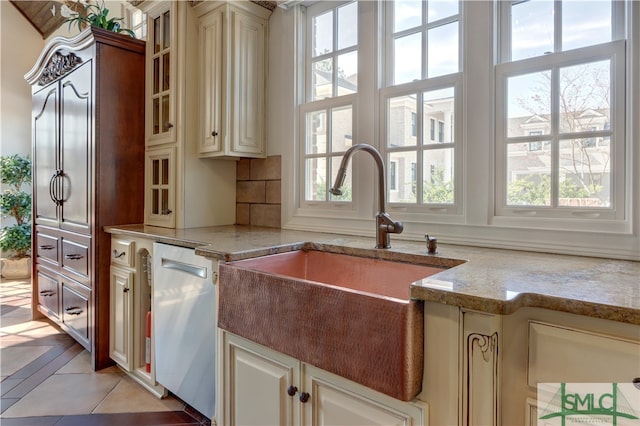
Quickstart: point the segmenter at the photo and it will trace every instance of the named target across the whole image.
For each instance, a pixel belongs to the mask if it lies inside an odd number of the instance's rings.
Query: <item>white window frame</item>
[[[496,148],[495,201],[493,223],[502,226],[548,229],[552,228],[588,231],[623,232],[628,229],[629,224],[625,220],[629,215],[625,194],[626,172],[625,155],[631,155],[629,144],[625,143],[625,116],[620,112],[625,110],[625,89],[627,85],[625,78],[625,40],[616,40],[598,45],[560,52],[561,39],[555,38],[556,53],[510,62],[510,24],[509,19],[511,2],[505,1],[500,4],[501,28],[504,38],[499,45],[504,60],[496,65]],[[558,146],[564,135],[559,133],[557,122],[558,106],[554,99],[557,95],[557,87],[552,83],[552,127],[551,133],[547,135],[524,137],[510,137],[506,134],[507,98],[506,82],[509,77],[541,71],[551,71],[554,80],[560,68],[608,59],[611,64],[611,118],[610,167],[612,180],[611,191],[611,206],[592,208],[585,207],[575,208],[564,206],[515,206],[506,204],[507,158],[506,153],[508,142],[526,142],[551,140],[552,187],[557,187],[557,173]],[[624,38],[620,16],[622,3],[618,3],[612,10],[613,38]],[[571,133],[576,138],[595,136],[593,132]],[[556,34],[561,32],[556,14]],[[552,200],[557,196],[552,188]],[[556,2],[556,12],[559,6]]]
[[[306,154],[306,117],[309,112],[325,111],[327,117],[325,122],[327,135],[329,135],[330,117],[330,111],[335,108],[350,106],[352,111],[352,142],[357,144],[358,138],[357,118],[358,114],[358,93],[329,97],[322,99],[312,100],[312,59],[310,54],[312,47],[311,27],[312,16],[317,16],[327,11],[352,2],[354,0],[315,2],[311,4],[298,6],[302,11],[300,22],[303,27],[299,32],[304,35],[304,50],[300,56],[304,65],[299,76],[303,83],[300,88],[302,94],[298,108],[298,131],[296,144],[298,154],[297,179],[300,183],[295,190],[296,197],[297,215],[303,218],[314,216],[331,220],[338,217],[358,219],[362,213],[362,209],[357,206],[362,200],[361,191],[355,189],[361,182],[357,172],[357,161],[353,162],[349,171],[352,175],[352,201],[316,200],[306,200],[306,160],[310,158],[329,158],[343,155],[344,151],[331,151],[321,154]],[[329,174],[327,184],[327,190],[333,182],[337,171],[328,164]],[[357,46],[359,70],[362,59],[361,54],[361,42],[359,38]],[[337,57],[337,53],[344,53],[355,49],[343,49],[326,55]],[[315,222],[315,226],[322,227],[325,222],[321,220]],[[338,26],[334,26],[334,41]],[[362,82],[358,81],[358,91]],[[334,77],[333,86],[337,84]],[[325,225],[331,229],[333,225]]]
[[[625,202],[620,219],[595,219],[587,217],[545,218],[526,215],[500,216],[496,214],[497,196],[495,189],[499,164],[496,141],[497,86],[496,65],[500,56],[497,38],[501,31],[499,16],[502,2],[485,2],[465,1],[461,12],[460,65],[463,72],[459,84],[465,99],[455,117],[462,134],[455,139],[463,144],[461,164],[456,170],[464,172],[460,185],[464,204],[459,215],[412,213],[400,206],[388,208],[393,218],[405,222],[405,232],[393,236],[392,240],[402,240],[422,241],[425,232],[437,236],[442,243],[527,250],[640,260],[640,181],[640,32],[640,3],[626,0],[624,4],[625,16],[614,15],[616,20],[624,20],[626,27],[624,79],[627,93],[621,110],[615,105],[624,127],[623,151],[617,150],[615,156],[621,153],[625,172],[614,176],[616,186],[622,183]],[[305,2],[291,7],[288,11],[278,9],[273,17],[278,24],[285,23],[283,37],[270,44],[276,62],[270,63],[270,78],[277,82],[269,87],[283,95],[269,98],[269,155],[283,155],[283,229],[327,232],[374,237],[373,215],[377,209],[375,169],[368,155],[355,155],[352,160],[353,176],[353,203],[328,203],[322,206],[303,203],[301,160],[304,83],[304,29]],[[354,142],[370,143],[383,151],[384,113],[381,89],[384,85],[385,51],[380,48],[385,42],[384,34],[378,34],[358,47],[358,63],[375,64],[371,69],[360,70],[358,77],[358,93],[354,95],[353,128]],[[367,2],[369,28],[384,28],[383,5]],[[366,24],[359,24],[361,35]]]

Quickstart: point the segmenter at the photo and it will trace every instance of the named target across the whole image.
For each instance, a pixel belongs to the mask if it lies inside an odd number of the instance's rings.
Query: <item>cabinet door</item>
[[[32,120],[33,130],[33,180],[34,186],[33,193],[34,223],[52,226],[57,226],[58,222],[57,213],[56,194],[59,194],[59,189],[56,185],[60,182],[57,178],[58,160],[59,110],[59,87],[58,83],[54,82],[33,95],[33,116]]]
[[[147,46],[147,121],[146,137],[148,146],[176,142],[176,136],[176,83],[176,45],[177,21],[175,11],[178,2],[156,2],[152,8],[146,11],[149,17],[149,26]]]
[[[41,312],[53,319],[58,320],[60,307],[59,306],[60,300],[58,275],[53,272],[41,267],[38,265],[34,282],[38,295],[38,307]]]
[[[111,358],[120,365],[127,370],[131,369],[133,341],[132,327],[133,307],[131,300],[133,300],[133,285],[134,275],[132,272],[116,267],[111,267],[110,274],[110,340],[109,349]]]
[[[60,166],[63,172],[60,178],[62,189],[62,196],[60,224],[61,228],[83,233],[90,233],[91,174],[92,118],[92,63],[88,61],[61,80],[61,125],[60,151],[61,155]]]
[[[89,351],[93,350],[91,342],[92,338],[89,323],[91,316],[89,311],[90,307],[90,291],[78,283],[64,276],[61,276],[62,294],[62,320],[65,326],[66,331]]]
[[[230,108],[233,116],[230,132],[231,150],[236,155],[259,156],[265,156],[264,135],[264,119],[265,37],[265,23],[260,19],[248,15],[231,6],[231,19],[233,31],[231,47],[233,68],[229,75],[232,92]]]
[[[222,125],[224,98],[222,87],[223,70],[222,65],[224,61],[223,50],[223,8],[219,8],[199,18],[200,61],[199,68],[200,94],[200,125],[199,150],[200,154],[215,153],[222,153],[223,149],[222,145],[226,135],[226,131]]]
[[[426,424],[426,416],[423,408],[411,403],[402,402],[312,366],[303,363],[304,390],[310,394],[309,400],[303,404],[303,419],[302,424],[317,426],[331,425],[352,426],[368,425],[401,426],[421,425]]]
[[[176,177],[175,158],[175,148],[164,148],[158,149],[148,150],[146,154],[145,175],[145,224],[168,227],[172,228],[175,227],[175,189],[176,185],[175,181]]]
[[[288,388],[298,382],[299,362],[290,357],[270,350],[233,335],[224,332],[223,376],[224,388],[222,395],[222,416],[219,423],[230,426],[239,425],[278,425],[282,426],[298,424],[294,410],[294,396],[288,396]]]

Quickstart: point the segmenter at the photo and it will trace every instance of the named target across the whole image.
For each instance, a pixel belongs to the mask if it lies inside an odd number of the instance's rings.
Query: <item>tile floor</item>
[[[0,283],[0,392],[1,396],[0,415],[0,425],[9,426],[126,425],[199,425],[211,423],[173,396],[160,400],[148,392],[115,366],[96,372],[92,371],[88,353],[69,336],[45,320],[31,321],[31,284],[29,280],[8,281],[3,279]]]

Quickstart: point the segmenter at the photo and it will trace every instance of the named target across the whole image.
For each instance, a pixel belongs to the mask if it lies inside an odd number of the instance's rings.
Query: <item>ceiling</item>
[[[62,2],[51,0],[46,1],[26,0],[9,0],[41,35],[44,39],[53,33],[63,23],[64,19],[59,12],[60,6]],[[51,12],[55,7],[55,13]]]
[[[61,3],[66,2],[63,0],[50,0],[46,1],[28,0],[9,0],[41,35],[44,40],[58,29],[65,19],[59,13]],[[276,1],[250,0],[254,3],[273,11],[276,6]],[[198,3],[198,1],[191,0],[191,4]],[[139,2],[128,0],[133,4],[139,3]]]

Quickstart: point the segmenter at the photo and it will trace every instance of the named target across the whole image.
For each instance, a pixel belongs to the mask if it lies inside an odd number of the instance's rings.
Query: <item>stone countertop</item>
[[[415,283],[411,287],[412,298],[498,314],[511,314],[521,307],[537,307],[640,325],[640,262],[496,249],[440,244],[437,255],[427,255],[425,243],[400,240],[392,237],[392,249],[376,251],[374,238],[246,226],[229,226],[183,229],[171,229],[141,225],[105,227],[107,232],[149,238],[159,242],[195,248],[197,254],[223,261],[232,261],[310,247],[348,254],[443,267],[444,271]]]

